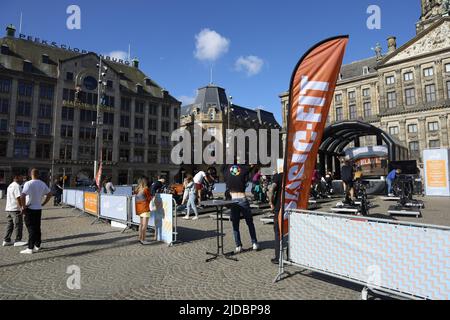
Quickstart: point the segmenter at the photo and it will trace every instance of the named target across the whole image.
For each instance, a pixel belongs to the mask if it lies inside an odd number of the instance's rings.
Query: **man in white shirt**
[[[28,249],[19,252],[25,254],[31,254],[40,250],[41,242],[41,227],[42,207],[45,206],[52,196],[51,192],[47,185],[39,179],[39,171],[36,169],[32,169],[31,174],[32,180],[25,183],[21,195],[22,209],[22,213],[25,214],[24,218],[29,234]],[[44,202],[41,201],[45,196]]]
[[[22,203],[21,202],[21,190],[22,176],[15,175],[12,183],[8,186],[7,191],[7,198],[5,212],[6,210],[7,217],[6,234],[3,241],[3,246],[9,246],[13,245],[11,238],[14,230],[15,238],[14,246],[23,246],[27,244],[27,242],[22,242],[23,226],[23,218],[21,212]]]
[[[195,185],[195,189],[197,193],[198,201],[200,202],[202,198],[201,195],[201,194],[203,187],[203,182],[206,177],[207,179],[207,175],[204,171],[200,171],[194,176],[193,181]]]

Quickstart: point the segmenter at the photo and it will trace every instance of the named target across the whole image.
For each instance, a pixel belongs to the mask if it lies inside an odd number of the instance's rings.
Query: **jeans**
[[[188,198],[187,205],[187,216],[191,215],[190,214],[190,211],[191,207],[194,212],[196,217],[198,217],[198,211],[195,203],[196,197],[196,195],[194,194],[190,194]]]
[[[41,224],[42,210],[37,210],[27,209],[24,218],[29,234],[28,248],[33,249],[35,245],[36,247],[40,248],[41,244]]]
[[[239,227],[241,214],[242,213],[246,221],[249,231],[252,243],[252,244],[256,244],[257,242],[256,232],[251,211],[250,205],[246,198],[240,199],[232,199],[238,201],[238,203],[232,205],[231,208],[231,222],[232,220],[234,239],[237,247],[242,246],[240,235]]]
[[[392,193],[392,183],[393,181],[389,179],[386,180],[387,183],[388,195]]]
[[[13,212],[7,212],[7,216],[6,233],[4,240],[6,242],[11,242],[11,237],[14,231],[16,236],[15,241],[19,243],[22,239],[23,229],[23,218],[19,211],[15,211]]]

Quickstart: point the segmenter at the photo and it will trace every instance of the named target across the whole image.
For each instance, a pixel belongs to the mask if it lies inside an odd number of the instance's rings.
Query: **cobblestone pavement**
[[[292,267],[287,269],[291,276],[276,284],[272,283],[278,268],[270,263],[273,253],[273,225],[263,225],[256,216],[255,223],[262,250],[258,252],[249,251],[238,256],[238,262],[221,259],[205,264],[206,250],[215,250],[215,222],[207,214],[197,221],[185,221],[179,218],[179,234],[184,243],[171,247],[158,243],[147,246],[136,244],[137,233],[133,231],[122,232],[105,223],[91,224],[93,217],[80,216],[78,212],[49,206],[43,213],[43,249],[39,253],[28,256],[19,254],[20,248],[8,247],[0,248],[0,299],[205,299],[287,299],[359,299],[362,287]],[[448,209],[450,205],[450,199],[428,201],[429,208],[421,222],[449,225]],[[69,290],[67,286],[67,268],[72,265],[79,266],[81,273],[81,290]],[[226,237],[225,248],[231,251],[233,247],[231,224],[224,221]],[[245,248],[251,246],[245,222],[241,220],[241,231]],[[6,221],[3,212],[0,216],[0,228],[2,237]],[[0,200],[0,208],[4,208],[5,200]]]

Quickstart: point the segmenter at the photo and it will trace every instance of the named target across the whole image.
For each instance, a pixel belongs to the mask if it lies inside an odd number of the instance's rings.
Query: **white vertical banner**
[[[423,151],[424,174],[425,188],[425,192],[427,196],[450,196],[450,160],[450,149],[431,149]]]

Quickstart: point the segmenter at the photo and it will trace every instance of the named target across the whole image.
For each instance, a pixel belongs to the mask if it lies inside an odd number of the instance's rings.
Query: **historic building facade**
[[[226,129],[235,130],[242,129],[244,133],[247,129],[255,129],[259,135],[260,129],[267,129],[267,150],[270,150],[266,154],[271,155],[270,151],[272,144],[272,130],[281,130],[281,127],[276,120],[273,113],[260,109],[253,109],[245,108],[233,103],[226,95],[225,89],[214,85],[209,85],[199,89],[195,102],[193,104],[182,107],[181,123],[180,127],[189,131],[194,138],[194,124],[198,125],[203,133],[208,132],[210,137],[214,137],[212,141],[217,140],[224,150],[209,150],[213,156],[217,155],[219,159],[221,154],[225,162],[227,150],[229,152],[229,142],[226,141]],[[183,169],[187,173],[193,173],[200,170],[205,171],[213,167],[216,171],[219,179],[223,178],[221,170],[221,165],[208,165],[203,162],[200,164],[184,164]],[[251,151],[250,144],[259,152],[260,144],[260,139],[254,140],[254,138],[247,138],[245,147],[246,155],[246,159],[249,160]],[[193,153],[203,152],[206,148],[211,147],[211,143],[207,142],[202,142],[202,150],[192,150]],[[281,136],[278,136],[278,144],[281,145],[279,140]],[[255,164],[261,164],[258,160]]]
[[[369,122],[395,137],[409,149],[410,158],[422,161],[422,150],[430,148],[449,147],[450,125],[450,22],[448,1],[438,0],[431,1],[422,0],[422,15],[416,26],[417,35],[398,49],[395,36],[387,39],[388,52],[383,55],[379,44],[375,50],[376,56],[342,66],[340,77],[337,84],[334,102],[330,110],[328,123],[352,120]],[[288,92],[280,94],[285,122],[288,102]],[[376,142],[373,137],[366,137],[359,145],[372,145]]]
[[[93,178],[95,134],[96,129],[100,55],[96,54],[22,35],[16,36],[14,27],[9,25],[6,36],[0,39],[1,50],[0,55],[0,184],[7,183],[15,172],[25,173],[32,167],[38,167],[48,179],[53,168],[55,177],[64,174],[73,180],[86,181]],[[138,176],[145,175],[152,177],[163,174],[171,180],[179,169],[170,162],[171,145],[169,136],[179,125],[181,104],[140,70],[138,61],[126,62],[103,56],[102,64],[108,68],[103,80],[104,92],[101,96],[101,103],[99,151],[103,158],[103,174],[112,177],[114,183],[123,184],[132,183]]]

